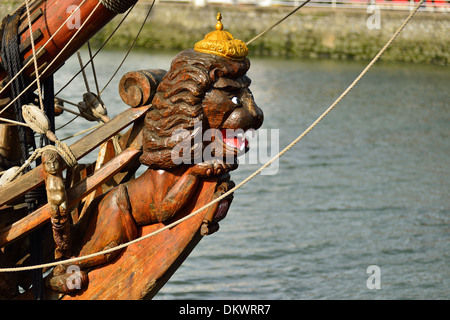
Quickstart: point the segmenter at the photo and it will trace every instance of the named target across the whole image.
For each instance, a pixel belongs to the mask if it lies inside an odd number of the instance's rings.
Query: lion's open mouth
[[[242,132],[236,132],[233,130],[226,129],[222,129],[221,132],[222,141],[223,141],[228,151],[231,148],[235,155],[240,155],[248,151],[249,149],[249,143],[247,139],[245,138],[245,134]]]

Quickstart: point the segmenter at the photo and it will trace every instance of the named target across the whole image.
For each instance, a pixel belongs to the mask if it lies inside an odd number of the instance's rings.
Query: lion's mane
[[[238,78],[246,74],[250,66],[249,59],[234,61],[211,54],[195,52],[191,49],[182,52],[175,57],[169,70],[162,80],[152,101],[152,107],[146,116],[143,132],[143,154],[140,158],[141,163],[153,169],[169,169],[178,166],[172,160],[172,149],[186,136],[174,135],[178,130],[189,131],[192,135],[194,131],[194,124],[201,122],[203,131],[209,127],[203,113],[202,102],[207,91],[212,88],[214,83],[222,77],[233,79]],[[191,156],[203,150],[203,146],[192,144],[191,151]],[[189,138],[194,140],[193,135]]]

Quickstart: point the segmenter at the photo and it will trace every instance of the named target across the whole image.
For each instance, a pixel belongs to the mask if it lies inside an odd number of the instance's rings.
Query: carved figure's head
[[[227,157],[231,154],[235,157],[247,151],[248,143],[243,134],[247,130],[260,128],[263,121],[263,112],[257,107],[249,87],[251,81],[246,75],[251,63],[239,50],[238,54],[233,55],[237,50],[231,48],[223,54],[223,50],[219,54],[209,51],[197,50],[197,44],[195,50],[186,50],[182,52],[173,60],[170,68],[160,84],[152,102],[152,109],[147,113],[143,133],[144,140],[143,144],[144,152],[140,159],[142,163],[154,169],[168,169],[176,167],[180,163],[174,160],[174,149],[179,150],[179,146],[188,143],[190,150],[187,155],[179,155],[185,160],[189,160],[196,164],[195,159],[200,159],[205,149],[208,145],[216,157]],[[204,133],[209,130],[208,138]]]
[[[53,150],[47,150],[43,152],[42,157],[42,161],[44,168],[45,172],[46,172],[53,175],[58,174],[61,170],[61,166],[60,164],[61,158],[58,152]]]

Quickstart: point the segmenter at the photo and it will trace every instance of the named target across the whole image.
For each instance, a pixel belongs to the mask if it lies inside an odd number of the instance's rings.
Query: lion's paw
[[[191,173],[197,176],[202,177],[209,177],[218,176],[228,172],[234,170],[238,167],[238,163],[228,163],[222,160],[218,159],[213,159],[194,165],[191,169]]]

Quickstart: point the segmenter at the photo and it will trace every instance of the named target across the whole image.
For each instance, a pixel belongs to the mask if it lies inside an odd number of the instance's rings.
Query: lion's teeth
[[[223,133],[222,139],[227,146],[237,149],[242,152],[246,147],[248,143],[247,139],[246,141],[245,133],[241,131],[242,132],[234,132],[234,134],[233,135],[229,134],[228,129],[225,133],[224,131],[226,130],[222,130],[222,135]]]
[[[226,145],[233,147],[235,147],[233,143],[232,143],[227,140],[226,143]]]

